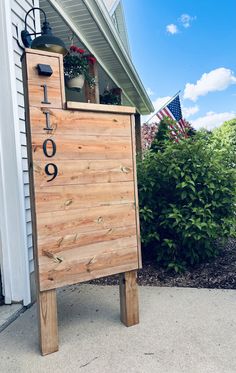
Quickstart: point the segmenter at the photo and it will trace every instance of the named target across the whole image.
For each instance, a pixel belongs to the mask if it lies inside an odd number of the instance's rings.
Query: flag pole
[[[172,97],[170,97],[172,98],[160,108],[151,118],[150,117],[148,121],[145,122],[147,123],[155,116],[156,116],[157,113],[169,104],[169,102],[170,102],[182,91],[180,90]]]

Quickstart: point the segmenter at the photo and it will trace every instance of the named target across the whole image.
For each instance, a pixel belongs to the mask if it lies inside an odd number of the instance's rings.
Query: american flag
[[[180,103],[179,94],[173,98],[170,102],[159,110],[156,114],[157,117],[161,120],[166,117],[168,117],[173,120],[177,122],[177,125],[170,125],[171,132],[174,137],[177,136],[177,138],[179,133],[185,136],[186,136],[186,130],[188,127],[188,125],[182,117],[182,112]]]

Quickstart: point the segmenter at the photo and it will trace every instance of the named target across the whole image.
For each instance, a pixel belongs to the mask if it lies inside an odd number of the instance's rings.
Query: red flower
[[[77,48],[77,52],[81,54],[84,54],[85,52],[86,51],[80,48]]]
[[[92,63],[93,65],[96,61],[96,58],[92,56],[88,56],[88,61]]]
[[[71,51],[75,52],[77,49],[77,47],[72,45],[70,48]]]
[[[85,50],[81,48],[75,47],[77,46],[72,45],[71,47],[70,45],[70,51],[72,52],[76,52],[82,54],[86,53],[85,52]]]

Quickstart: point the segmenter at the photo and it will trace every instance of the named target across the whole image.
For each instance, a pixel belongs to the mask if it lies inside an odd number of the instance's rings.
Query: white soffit
[[[108,11],[111,15],[113,14],[120,1],[121,0],[102,0],[104,3]]]
[[[102,0],[40,0],[40,5],[45,11],[52,28],[55,35],[64,40],[67,45],[69,44],[69,38],[73,32],[89,50],[97,58],[98,62],[111,78],[116,85],[120,87],[131,105],[136,107],[140,114],[148,114],[154,110],[153,106],[129,56],[125,49],[108,12]]]

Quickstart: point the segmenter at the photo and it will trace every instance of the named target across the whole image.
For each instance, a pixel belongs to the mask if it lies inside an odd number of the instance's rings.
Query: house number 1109
[[[52,138],[47,138],[43,143],[43,152],[46,157],[51,158],[55,156],[56,152],[56,145]],[[49,182],[56,178],[58,174],[58,170],[57,166],[53,163],[47,163],[45,167],[45,171],[46,175],[52,177],[46,181]],[[48,111],[44,111],[46,122],[46,127],[43,129],[48,132],[53,130],[50,123],[50,112]],[[45,84],[40,86],[44,88],[44,99],[41,103],[50,104],[49,100],[48,102],[47,91],[47,85]]]

